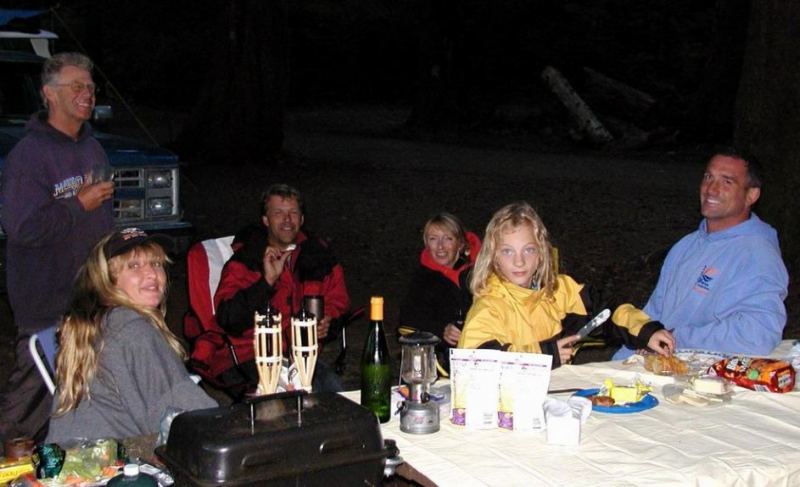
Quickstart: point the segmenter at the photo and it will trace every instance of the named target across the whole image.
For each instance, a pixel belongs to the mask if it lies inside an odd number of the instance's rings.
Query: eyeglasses
[[[53,83],[53,86],[60,86],[58,87],[66,86],[70,87],[71,91],[75,94],[79,94],[86,90],[92,95],[96,95],[100,91],[98,87],[93,83],[85,83],[78,81],[73,81],[70,83]]]

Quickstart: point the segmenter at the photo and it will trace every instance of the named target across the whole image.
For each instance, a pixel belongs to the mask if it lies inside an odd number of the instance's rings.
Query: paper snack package
[[[500,373],[499,352],[491,350],[451,349],[450,353],[452,397],[451,422],[457,425],[462,425],[475,429],[490,429],[497,427],[497,407],[499,400],[499,385]]]
[[[738,356],[721,360],[713,365],[712,369],[716,375],[723,377],[742,387],[758,391],[780,392],[780,393],[792,391],[795,384],[796,372],[789,362],[775,359],[744,357]]]
[[[498,408],[498,427],[520,431],[541,430],[545,428],[543,405],[548,390],[553,356],[540,354],[524,353],[502,352],[500,358],[500,400]]]

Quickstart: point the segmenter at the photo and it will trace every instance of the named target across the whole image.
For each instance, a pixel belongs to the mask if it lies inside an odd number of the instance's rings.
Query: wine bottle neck
[[[374,322],[375,321],[383,321],[383,306],[384,302],[382,297],[375,296],[371,298],[370,303],[370,320]]]

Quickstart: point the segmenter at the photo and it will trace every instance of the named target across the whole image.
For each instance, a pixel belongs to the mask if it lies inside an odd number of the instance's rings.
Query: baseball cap
[[[127,228],[115,232],[112,236],[106,243],[103,248],[104,253],[107,259],[124,254],[136,247],[149,242],[153,242],[158,244],[167,252],[173,250],[174,244],[171,238],[162,234],[157,234],[149,235],[144,231],[138,228]]]

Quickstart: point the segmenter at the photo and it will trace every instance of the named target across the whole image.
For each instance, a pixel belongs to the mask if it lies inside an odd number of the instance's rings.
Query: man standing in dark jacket
[[[47,109],[34,115],[27,125],[27,135],[9,152],[2,178],[3,201],[2,224],[7,236],[7,272],[8,294],[17,327],[16,362],[7,382],[0,395],[0,440],[21,436],[44,440],[50,410],[51,398],[27,351],[27,343],[30,335],[59,322],[71,296],[73,279],[94,245],[113,228],[111,201],[113,193],[109,163],[104,151],[92,135],[88,122],[94,109],[96,88],[91,75],[93,65],[89,57],[76,53],[61,53],[45,61],[42,73],[42,93]]]
[[[290,317],[300,309],[306,296],[322,296],[324,301],[324,316],[318,319],[318,336],[321,341],[328,335],[332,320],[337,319],[348,311],[350,302],[341,265],[323,240],[308,236],[300,230],[304,221],[302,196],[298,190],[286,184],[274,184],[265,191],[262,200],[262,223],[239,233],[235,241],[238,249],[223,269],[215,297],[217,324],[228,334],[252,336],[254,311],[258,310],[262,312],[268,302],[281,313],[285,349],[290,336]],[[321,362],[317,362],[313,387],[317,392],[341,390],[341,385],[331,368]],[[243,368],[253,379],[257,378],[254,364],[251,360],[253,346],[248,346],[243,355],[247,361]]]

